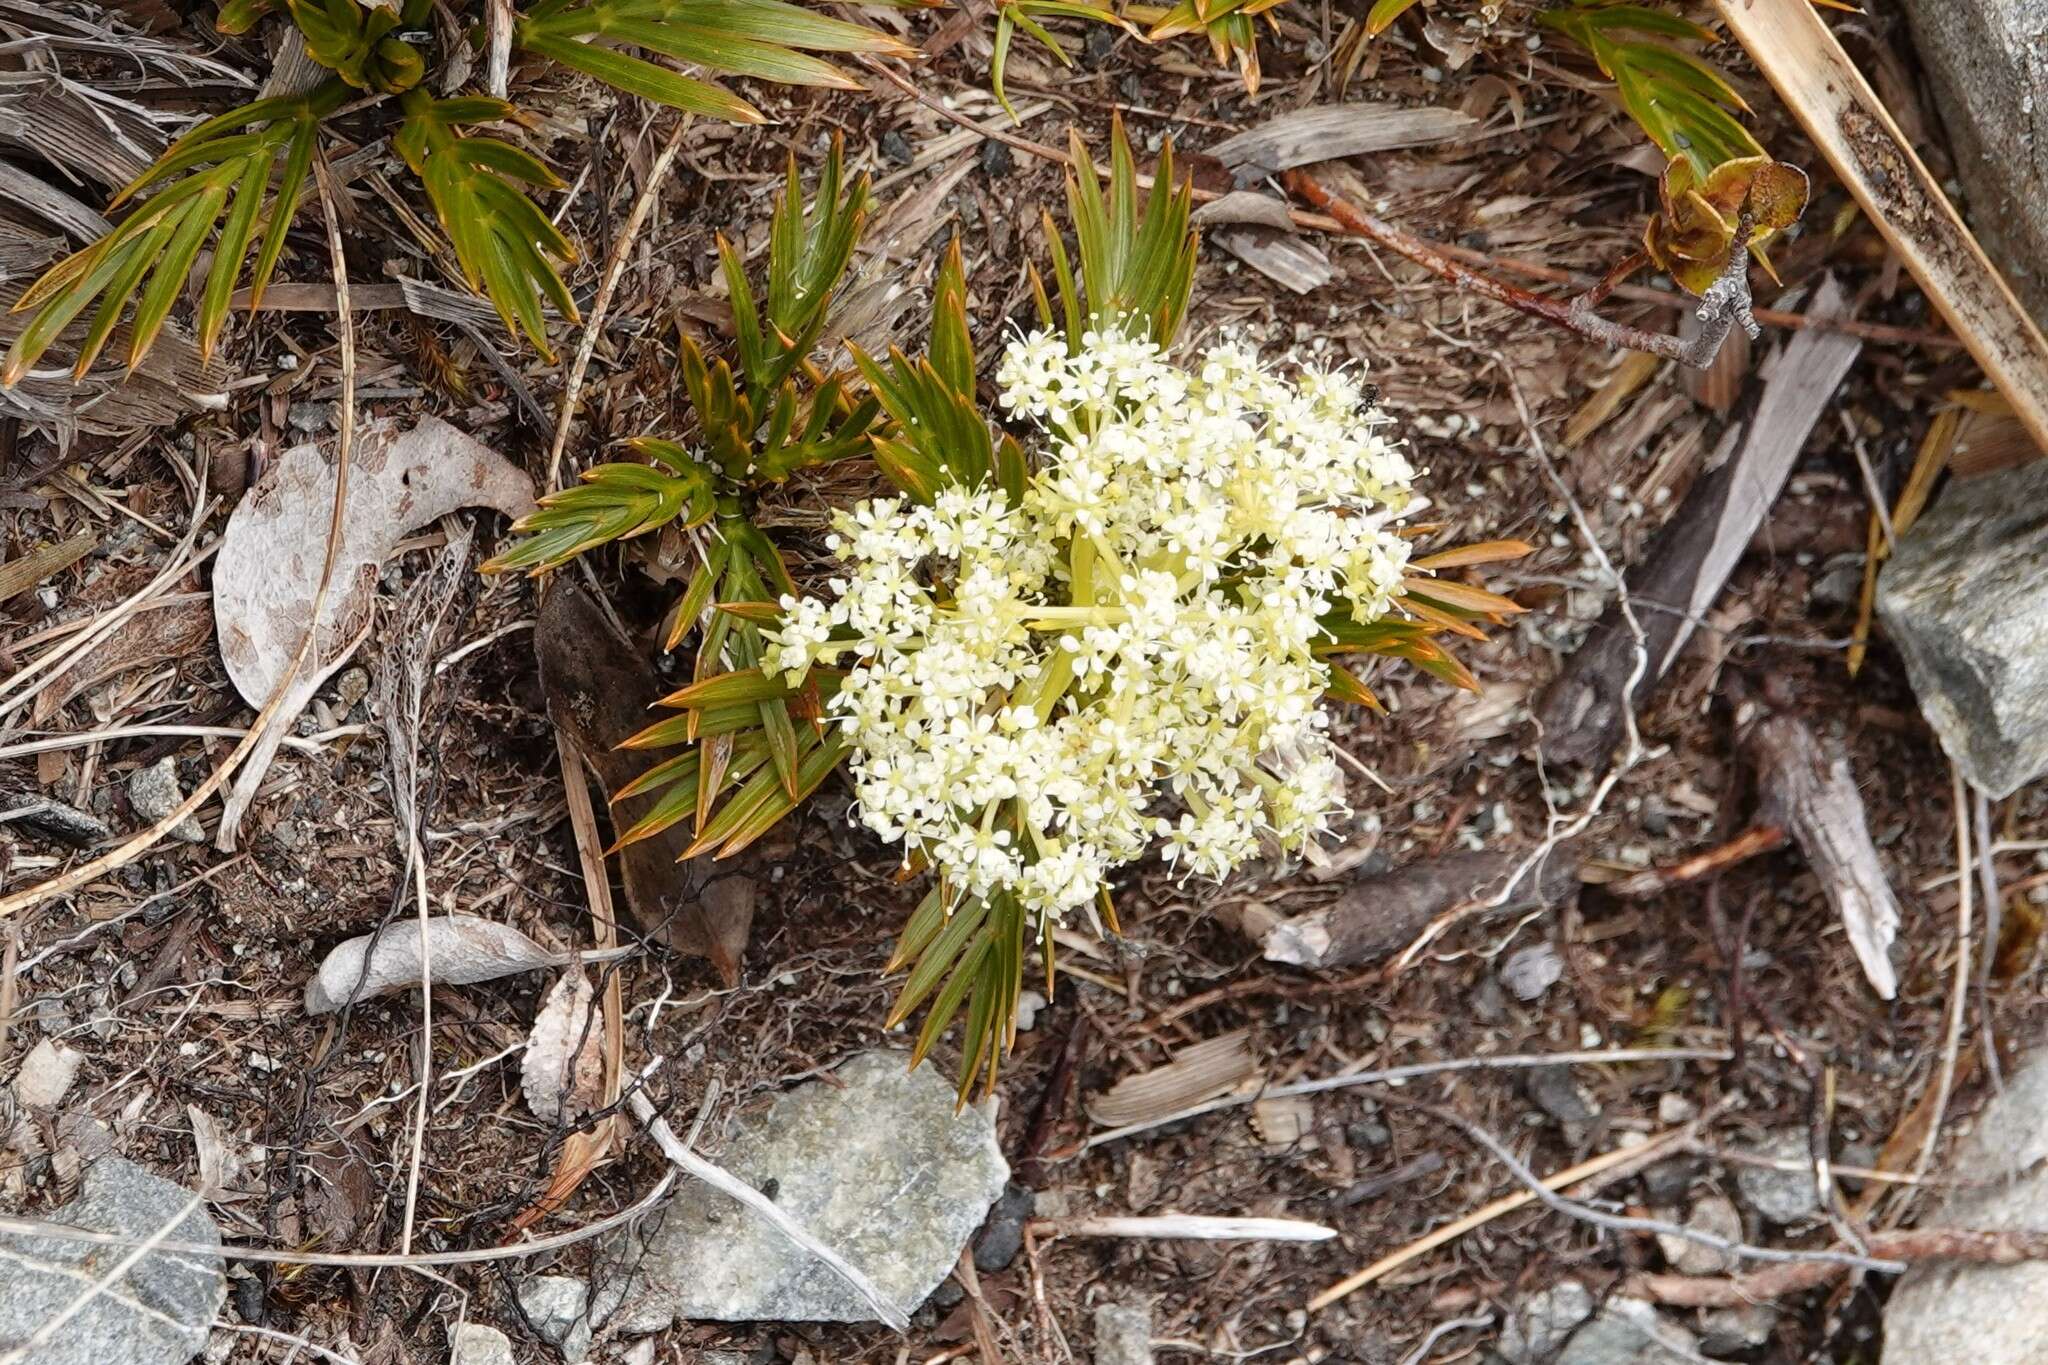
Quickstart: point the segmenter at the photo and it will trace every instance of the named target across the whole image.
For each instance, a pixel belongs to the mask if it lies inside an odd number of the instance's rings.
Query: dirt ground
[[[1467,657],[1485,690],[1464,698],[1416,674],[1382,673],[1390,718],[1346,721],[1345,745],[1386,787],[1357,778],[1340,876],[1279,867],[1219,888],[1140,868],[1118,896],[1123,931],[1041,1008],[998,1084],[1005,1151],[1032,1161],[1041,1211],[1285,1215],[1330,1224],[1341,1236],[1315,1247],[1053,1239],[920,1312],[907,1339],[878,1328],[702,1325],[663,1336],[655,1361],[732,1349],[755,1361],[923,1361],[974,1356],[978,1312],[1009,1360],[1091,1359],[1095,1304],[1151,1301],[1160,1359],[1394,1362],[1476,1360],[1516,1301],[1569,1274],[1601,1290],[1663,1261],[1653,1238],[1617,1236],[1533,1206],[1504,1214],[1315,1313],[1306,1306],[1326,1286],[1519,1188],[1500,1164],[1427,1108],[1450,1107],[1547,1173],[1706,1114],[1689,1155],[1694,1190],[1731,1187],[1729,1152],[1822,1123],[1838,1161],[1871,1167],[1940,1071],[1956,939],[1951,776],[1883,642],[1853,682],[1845,669],[1870,508],[1853,446],[1895,490],[1943,392],[1977,380],[1953,348],[1870,342],[1728,590],[1641,720],[1646,749],[1572,845],[1587,885],[1550,912],[1469,916],[1407,962],[1318,974],[1268,962],[1238,927],[1249,908],[1292,916],[1332,901],[1349,877],[1473,847],[1525,851],[1586,806],[1601,774],[1540,771],[1529,707],[1609,595],[1547,459],[1616,564],[1634,563],[1715,446],[1728,406],[1784,332],[1734,350],[1706,382],[1663,365],[1569,447],[1562,432],[1621,362],[1355,242],[1313,237],[1334,278],[1298,296],[1210,243],[1195,288],[1194,340],[1226,333],[1366,366],[1425,467],[1444,543],[1518,536],[1538,552],[1484,579],[1533,610]],[[330,683],[270,772],[235,853],[174,841],[7,926],[12,1009],[0,1023],[0,1077],[45,1037],[85,1054],[68,1106],[110,1126],[116,1149],[172,1180],[198,1181],[195,1114],[237,1163],[215,1213],[231,1241],[304,1250],[392,1250],[401,1221],[422,1030],[410,996],[309,1020],[298,1001],[324,952],[411,906],[379,682],[425,651],[437,661],[416,739],[431,904],[512,923],[553,949],[589,942],[587,903],[532,647],[533,585],[460,574],[442,635],[409,630],[401,605],[464,523],[484,558],[504,524],[471,512],[417,538],[390,562],[358,683]],[[1465,108],[1483,120],[1477,137],[1353,162],[1383,218],[1486,254],[1599,274],[1629,251],[1655,193],[1642,141],[1581,57],[1537,40],[1523,12],[1461,28],[1454,3],[1380,40],[1341,92],[1325,56],[1363,5],[1283,7],[1256,101],[1194,45],[1091,39],[1064,72],[1019,48],[1008,81],[1028,139],[1059,144],[1070,122],[1100,143],[1118,112],[1147,156],[1166,135],[1194,153],[1274,113],[1340,98]],[[714,232],[759,251],[781,158],[843,133],[851,161],[874,174],[888,240],[873,277],[921,285],[949,233],[963,241],[985,353],[1024,308],[1040,208],[1059,209],[1059,169],[880,86],[878,94],[764,94],[768,129],[695,125],[629,261],[568,444],[572,466],[596,461],[612,438],[675,427],[674,335],[715,331]],[[893,984],[879,972],[915,895],[831,787],[754,868],[764,901],[738,987],[654,950],[620,962],[628,1068],[668,1057],[651,1089],[682,1123],[717,1082],[702,1146],[786,1087],[878,1043]],[[65,453],[14,423],[0,440],[0,525],[12,550],[92,529],[95,550],[0,612],[10,670],[160,572],[194,512],[170,452],[232,495],[270,453],[330,430],[339,356],[331,316],[268,312],[231,330],[229,408],[127,439],[85,436]],[[23,741],[138,724],[244,727],[251,718],[222,671],[202,569],[0,735],[0,785],[73,803],[131,831],[126,774],[171,754],[189,791],[233,740],[151,735],[21,755]],[[1897,1000],[1873,994],[1799,854],[1781,851],[1649,901],[1618,898],[1602,882],[1701,851],[1753,812],[1732,699],[1764,695],[1849,755],[1902,911]],[[566,1137],[521,1102],[516,1055],[549,978],[532,974],[434,992],[434,1093],[420,1164],[415,1246],[435,1251],[501,1245],[554,1174]],[[1289,1118],[1235,1107],[1090,1148],[1082,1100],[1200,1040],[1244,1029],[1274,1083],[1417,1061],[1620,1046],[1728,1047],[1731,964],[1711,930],[1710,895],[1743,930],[1740,1061],[1472,1073],[1315,1095]],[[440,1360],[456,1313],[508,1330],[523,1361],[557,1358],[521,1321],[510,1290],[535,1264],[418,1273],[238,1265],[226,1315],[371,1363]],[[362,415],[438,414],[539,474],[562,373],[502,343],[382,310],[359,319]],[[529,95],[578,180],[565,222],[584,252],[571,283],[587,297],[668,125],[585,85]],[[1740,58],[1723,51],[1770,147],[1817,172],[1805,233],[1778,254],[1789,309],[1832,270],[1872,320],[1918,329],[1928,314]],[[1751,1361],[1875,1361],[1881,1277],[1788,1301]],[[2026,1040],[2040,1024],[2031,854],[1999,861],[2014,897],[1996,970],[1963,1039]],[[993,121],[986,26],[915,12],[893,22],[958,39],[913,79],[971,119]],[[663,1169],[650,1144],[617,1150],[532,1235],[584,1226],[639,1199]],[[1884,19],[1837,16],[1847,44],[1910,124],[1931,129],[1906,39]],[[7,1206],[44,1212],[68,1195],[62,1136],[45,1120],[0,1177]],[[351,272],[369,281],[412,251],[373,178],[352,186]],[[593,563],[630,625],[651,634],[676,587],[658,581],[659,545]],[[2,825],[7,892],[53,875],[77,855]],[[1534,1000],[1503,988],[1501,964],[1538,944],[1555,950],[1562,974]],[[778,522],[799,538],[844,481],[782,494]],[[1994,812],[2006,840],[2041,836],[2041,797],[2023,793]],[[288,1359],[278,1339],[220,1333],[221,1361]],[[296,280],[326,278],[310,215],[286,260]],[[1635,1172],[1600,1193],[1640,1212],[1659,1199]],[[1818,1223],[1755,1232],[1781,1245],[1828,1245]],[[922,308],[884,308],[877,325],[912,343]],[[1669,329],[1682,311],[1630,302],[1615,314]],[[1966,1065],[1949,1121],[1977,1104],[1985,1081]],[[1914,1191],[1893,1189],[1872,1216],[1911,1221]],[[1065,1054],[1075,1061],[1047,1123],[1034,1120]],[[1439,1323],[1494,1320],[1415,1351]]]

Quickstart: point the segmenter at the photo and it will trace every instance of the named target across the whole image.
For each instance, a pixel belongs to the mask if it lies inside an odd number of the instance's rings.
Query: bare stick
[[[1568,1065],[1592,1065],[1681,1061],[1727,1061],[1732,1054],[1723,1049],[1643,1048],[1459,1058],[1358,1071],[1284,1085],[1237,1092],[1166,1115],[1093,1134],[1077,1149],[1083,1151],[1189,1118],[1266,1099],[1307,1095],[1372,1084],[1397,1084],[1425,1076],[1477,1070],[1514,1069]]]
[[[626,264],[634,239],[648,216],[691,119],[682,114],[653,163],[647,179],[615,241],[607,258],[605,272],[584,327],[565,386],[550,452],[547,477],[542,492],[552,492],[558,485],[561,466],[582,383],[601,332],[602,324]]]
[[[1783,847],[1786,841],[1785,830],[1772,825],[1762,825],[1750,828],[1734,838],[1667,868],[1647,870],[1611,884],[1606,889],[1612,894],[1626,898],[1643,898],[1659,895],[1675,886],[1720,873],[1732,866]]]
[[[1952,794],[1956,832],[1958,887],[1956,968],[1952,988],[1948,1023],[1930,1119],[1912,1172],[1917,1177],[1924,1177],[1933,1160],[1944,1116],[1953,1085],[1970,985],[1970,945],[1972,921],[1972,898],[1970,816],[1966,786],[1960,770],[1952,763]]]
[[[1772,1300],[1826,1285],[1849,1269],[1832,1261],[1778,1264],[1738,1277],[1713,1277],[1639,1273],[1628,1280],[1624,1291],[1680,1307],[1737,1307]],[[1972,1264],[2008,1265],[2048,1259],[2048,1235],[2034,1230],[1923,1229],[1870,1233],[1868,1241],[1872,1255],[1907,1264],[1948,1261]]]
[[[1605,1230],[1675,1237],[1747,1259],[1778,1263],[1819,1262],[1841,1267],[1895,1273],[1905,1270],[1905,1262],[1883,1260],[1849,1251],[1825,1250],[1808,1251],[1754,1246],[1694,1227],[1656,1219],[1613,1214],[1562,1196],[1520,1161],[1504,1143],[1480,1126],[1451,1110],[1436,1106],[1416,1104],[1412,1106],[1457,1128],[1486,1150],[1528,1187],[1533,1197],[1552,1209]]]
[[[1525,1189],[1495,1201],[1406,1245],[1317,1294],[1306,1304],[1309,1312],[1316,1312],[1373,1283],[1405,1265],[1487,1223],[1536,1201],[1537,1195]],[[1539,1183],[1547,1190],[1563,1189],[1624,1167],[1645,1165],[1693,1133],[1693,1124],[1670,1130],[1632,1148],[1615,1149],[1543,1178]]]
[[[1182,1240],[1320,1242],[1337,1238],[1337,1229],[1301,1220],[1276,1218],[1163,1215],[1130,1217],[1094,1216],[1039,1221],[1035,1226],[1040,1232],[1051,1235],[1144,1240]]]

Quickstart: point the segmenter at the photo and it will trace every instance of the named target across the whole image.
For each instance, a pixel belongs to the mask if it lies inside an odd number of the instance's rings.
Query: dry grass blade
[[[1087,1102],[1087,1112],[1096,1122],[1112,1128],[1141,1124],[1158,1115],[1172,1113],[1240,1087],[1256,1079],[1259,1067],[1250,1049],[1248,1032],[1241,1030],[1186,1047],[1171,1062],[1125,1079]]]
[[[167,836],[231,779],[242,763],[257,749],[280,716],[296,678],[313,653],[320,634],[316,624],[328,594],[341,541],[355,431],[354,410],[356,375],[353,323],[348,300],[345,262],[326,168],[323,162],[315,166],[327,217],[331,260],[336,279],[338,324],[343,342],[335,491],[328,522],[321,570],[308,627],[276,690],[257,715],[247,734],[213,772],[154,824],[109,852],[44,881],[0,899],[0,918],[6,918],[81,887],[135,860]]]

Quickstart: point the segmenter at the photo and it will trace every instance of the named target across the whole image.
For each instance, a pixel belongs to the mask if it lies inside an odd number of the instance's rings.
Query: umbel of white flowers
[[[1367,623],[1388,613],[1409,555],[1396,523],[1414,503],[1411,468],[1350,376],[1311,369],[1283,379],[1246,350],[1220,345],[1183,369],[1147,341],[1092,331],[1073,354],[1060,334],[1041,332],[1012,342],[999,367],[1002,406],[1040,431],[1036,474],[1014,504],[994,487],[944,490],[928,507],[897,498],[866,501],[837,516],[829,544],[844,567],[824,598],[787,599],[767,668],[799,681],[815,663],[851,666],[831,704],[850,746],[860,819],[933,865],[957,897],[1010,892],[1045,925],[1095,898],[1110,872],[1161,839],[1165,857],[1187,872],[1219,879],[1270,842],[1295,852],[1344,809],[1322,701],[1330,671],[1311,651],[1333,611]]]

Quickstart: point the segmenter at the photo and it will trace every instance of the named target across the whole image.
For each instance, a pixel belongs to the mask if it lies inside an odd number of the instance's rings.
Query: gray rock
[[[1701,1317],[1700,1329],[1701,1349],[1711,1355],[1729,1355],[1757,1348],[1769,1342],[1775,1326],[1777,1314],[1772,1305],[1759,1303],[1737,1307],[1708,1310]]]
[[[179,782],[174,758],[167,756],[154,764],[136,769],[130,775],[127,786],[130,803],[138,817],[152,825],[170,814],[185,798]],[[204,843],[207,836],[195,815],[189,815],[172,828],[172,836],[190,843]]]
[[[1698,1359],[1698,1341],[1691,1332],[1645,1301],[1612,1297],[1593,1318],[1573,1333],[1569,1342],[1557,1356],[1556,1365],[1693,1365]]]
[[[78,1312],[28,1358],[36,1365],[180,1365],[205,1348],[212,1325],[226,1295],[225,1267],[221,1256],[153,1250]],[[0,1264],[5,1266],[4,1290],[0,1290],[0,1345],[19,1344],[67,1308],[124,1253],[101,1245],[0,1232]],[[105,1157],[86,1168],[81,1195],[52,1215],[52,1221],[136,1239],[155,1238],[192,1198],[186,1190],[118,1157]],[[166,1235],[166,1240],[219,1246],[220,1231],[202,1209],[195,1208]]]
[[[1511,1365],[1532,1365],[1552,1361],[1574,1333],[1592,1314],[1596,1303],[1591,1291],[1577,1281],[1563,1281],[1526,1299],[1510,1316],[1497,1343],[1497,1352]]]
[[[568,1362],[580,1361],[587,1354],[591,1338],[588,1286],[581,1279],[564,1276],[538,1276],[523,1283],[518,1292],[520,1306],[536,1332],[546,1341],[559,1348]]]
[[[1889,636],[1899,648],[1922,709],[1947,752],[1973,784],[1992,798],[2002,798],[2048,769],[2048,596],[2040,591],[2048,576],[2048,530],[2038,512],[2048,501],[2048,461],[2036,461],[1993,475],[1950,483],[1936,504],[1902,538],[1880,577],[1876,606]]]
[[[1152,1315],[1149,1306],[1113,1304],[1098,1305],[1094,1314],[1095,1340],[1094,1365],[1152,1365]]]
[[[975,1238],[973,1254],[977,1270],[987,1273],[997,1272],[1009,1266],[1022,1248],[1024,1223],[1032,1214],[1035,1202],[1035,1193],[1023,1185],[1011,1183],[991,1211],[988,1220]]]
[[[1809,1139],[1801,1132],[1787,1130],[1771,1135],[1748,1154],[1773,1161],[1802,1163],[1798,1169],[1779,1169],[1770,1166],[1742,1164],[1735,1167],[1735,1181],[1742,1198],[1765,1219],[1782,1224],[1796,1223],[1819,1212],[1819,1193],[1811,1163]]]
[[[1884,1311],[1884,1365],[1919,1365],[1923,1362],[1967,1361],[1971,1365],[2034,1365],[2048,1358],[2048,1262],[2028,1261],[2010,1265],[1978,1265],[1930,1261],[1907,1272],[1897,1284]],[[1988,1103],[1973,1132],[1958,1148],[1943,1176],[1966,1187],[1942,1207],[1921,1216],[1922,1225],[2048,1232],[2048,1086],[2048,1051],[2038,1052],[2007,1080],[2006,1089]]]
[[[450,1365],[517,1365],[510,1341],[502,1331],[482,1324],[467,1322],[454,1326],[449,1333],[450,1347]]]
[[[1520,1001],[1531,1002],[1540,997],[1562,977],[1564,964],[1556,949],[1548,944],[1536,944],[1516,951],[1505,960],[1500,969],[1500,977],[1507,989]]]
[[[1705,1243],[1669,1234],[1658,1234],[1658,1242],[1672,1270],[1685,1275],[1710,1275],[1727,1273],[1735,1268],[1738,1257]],[[1740,1241],[1744,1232],[1740,1213],[1730,1201],[1718,1194],[1709,1194],[1698,1200],[1682,1225],[1691,1230],[1716,1236],[1729,1241]]]
[[[2048,316],[2048,221],[2039,210],[2048,200],[2048,23],[2048,0],[1906,0],[1905,7],[1955,153],[1958,174],[1967,192],[1966,216],[2037,318]]]
[[[1508,1365],[1676,1365],[1697,1360],[1697,1342],[1691,1333],[1644,1301],[1614,1297],[1598,1305],[1590,1290],[1575,1281],[1566,1281],[1530,1297],[1512,1314],[1496,1348]]]
[[[1009,1170],[997,1143],[991,1106],[956,1111],[953,1085],[932,1066],[908,1070],[906,1053],[877,1051],[859,1055],[840,1068],[833,1083],[813,1081],[783,1095],[767,1112],[744,1122],[717,1160],[735,1175],[770,1193],[784,1210],[858,1267],[905,1315],[917,1308],[954,1266],[962,1248],[1004,1190]],[[761,1219],[706,1186],[686,1181],[639,1253],[624,1247],[622,1268],[632,1273],[616,1325],[628,1334],[657,1331],[676,1320],[870,1321],[870,1306],[829,1269],[801,1252]]]

